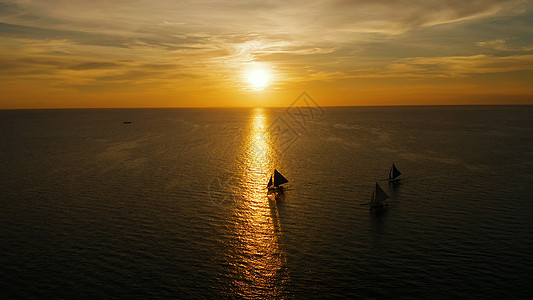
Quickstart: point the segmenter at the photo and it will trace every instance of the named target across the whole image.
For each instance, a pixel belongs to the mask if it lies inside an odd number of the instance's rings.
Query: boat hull
[[[268,192],[271,193],[283,193],[285,189],[284,187],[280,186],[278,187],[268,187]]]
[[[388,208],[389,206],[388,204],[382,203],[377,203],[375,204],[370,204],[370,208],[375,209],[381,209]]]
[[[401,179],[390,179],[388,180],[389,184],[399,184],[401,183]]]

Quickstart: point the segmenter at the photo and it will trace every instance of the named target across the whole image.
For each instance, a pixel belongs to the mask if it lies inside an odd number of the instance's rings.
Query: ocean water
[[[533,106],[437,106],[433,107],[357,107],[335,108],[305,107],[250,109],[127,109],[49,110],[0,110],[0,292],[3,298],[256,298],[323,299],[334,298],[531,299],[533,291]],[[267,196],[265,186],[275,167],[289,180],[288,189],[279,200]],[[376,211],[360,205],[368,201],[376,180],[391,197],[388,210]],[[403,174],[402,184],[390,187],[384,180],[393,161]]]

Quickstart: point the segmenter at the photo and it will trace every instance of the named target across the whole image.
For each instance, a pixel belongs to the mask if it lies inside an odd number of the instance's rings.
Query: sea
[[[0,110],[0,296],[4,299],[480,299],[533,299],[533,106],[415,106],[393,107],[323,107],[308,101],[281,108],[221,108]],[[289,180],[283,194],[268,194],[266,185],[275,168]],[[386,209],[371,209],[367,204],[377,182],[390,198]],[[386,180],[393,162],[402,174],[400,183],[392,185]]]

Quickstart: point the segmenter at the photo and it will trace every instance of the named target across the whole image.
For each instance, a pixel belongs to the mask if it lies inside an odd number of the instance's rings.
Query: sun
[[[258,89],[262,89],[266,87],[268,85],[269,81],[269,74],[265,71],[262,69],[256,69],[252,71],[251,71],[248,78],[249,83],[251,84],[253,88]]]

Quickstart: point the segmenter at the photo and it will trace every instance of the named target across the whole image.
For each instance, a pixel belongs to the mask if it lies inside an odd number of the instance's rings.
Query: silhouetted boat
[[[130,124],[133,122],[129,121],[124,121],[123,124]]]
[[[375,187],[374,189],[369,203],[361,204],[362,205],[370,205],[371,208],[379,208],[388,207],[388,204],[383,203],[383,201],[389,198],[390,198],[386,193],[379,185],[376,181]]]
[[[288,181],[284,176],[275,169],[273,175],[271,175],[270,179],[267,185],[268,191],[271,192],[283,192],[284,187],[281,185],[287,183]]]
[[[397,183],[402,179],[398,178],[401,174],[401,173],[397,168],[394,163],[393,164],[389,171],[389,177],[388,179],[389,183]]]

